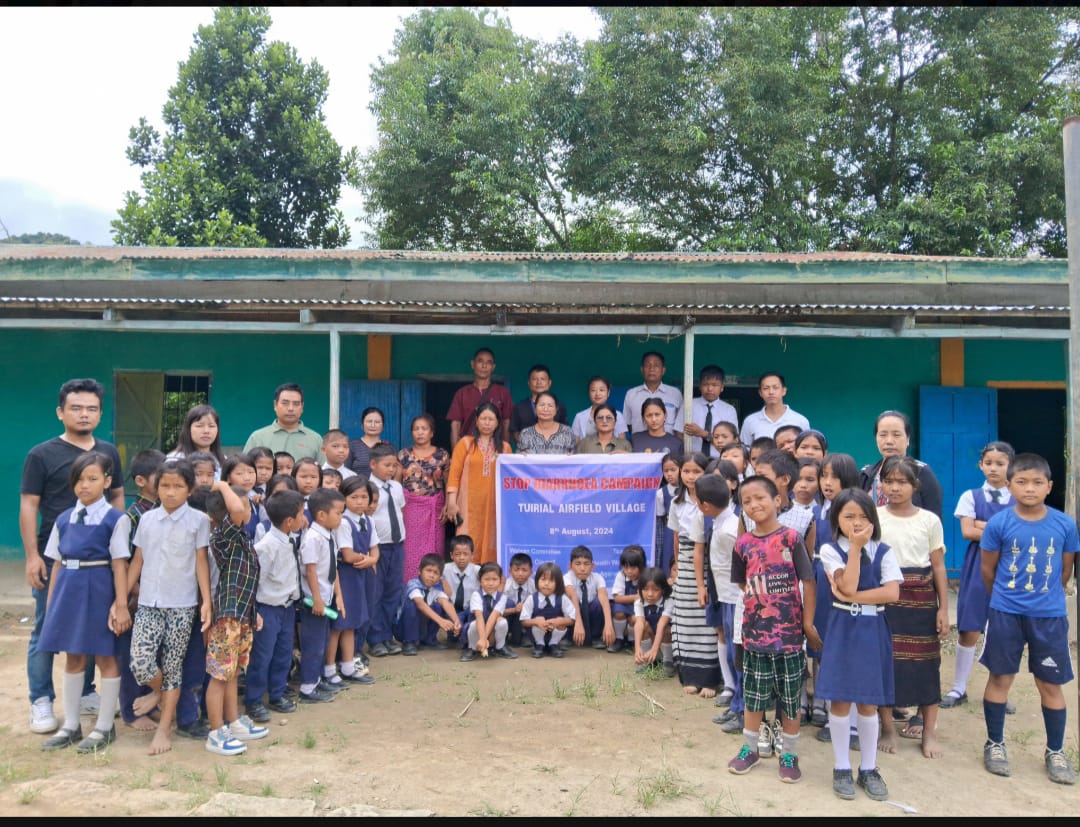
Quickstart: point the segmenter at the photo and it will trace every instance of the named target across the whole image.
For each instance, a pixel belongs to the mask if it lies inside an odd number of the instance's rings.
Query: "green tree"
[[[7,244],[55,245],[71,245],[78,246],[82,243],[64,234],[44,232],[38,232],[34,233],[26,233],[10,236],[0,239],[0,243]]]
[[[170,90],[162,113],[166,131],[164,137],[143,118],[130,131],[127,158],[144,171],[141,176],[144,193],[128,192],[118,218],[112,222],[114,241],[121,245],[340,247],[350,242],[349,227],[337,205],[342,185],[356,182],[356,149],[344,151],[326,128],[322,110],[328,90],[328,76],[316,60],[306,65],[287,43],[265,41],[272,20],[264,8],[229,7],[215,9],[214,23],[199,28],[187,60],[180,64],[178,82]]]

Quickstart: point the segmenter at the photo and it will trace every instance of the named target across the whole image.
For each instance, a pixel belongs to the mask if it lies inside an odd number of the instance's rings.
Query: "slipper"
[[[923,728],[924,722],[922,717],[918,715],[914,715],[908,719],[907,725],[899,732],[899,736],[910,739],[921,739],[923,735]]]

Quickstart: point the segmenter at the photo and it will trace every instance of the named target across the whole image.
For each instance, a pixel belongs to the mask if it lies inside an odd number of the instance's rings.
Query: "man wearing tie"
[[[392,636],[393,624],[403,599],[405,526],[402,509],[406,506],[402,485],[394,479],[398,462],[395,448],[387,443],[370,449],[370,481],[378,488],[379,497],[372,521],[380,540],[380,558],[376,570],[377,584],[376,589],[377,599],[371,613],[372,617],[368,637],[371,655],[377,657],[400,654],[403,648]]]
[[[723,369],[716,365],[707,365],[700,371],[698,385],[700,395],[692,400],[691,416],[684,426],[685,433],[695,438],[691,446],[692,450],[699,451],[712,459],[718,455],[711,442],[712,428],[720,422],[727,421],[737,425],[737,412],[733,406],[718,398],[723,391],[726,377]]]
[[[533,563],[532,558],[527,554],[518,552],[512,556],[510,562],[510,579],[506,585],[507,608],[504,613],[509,626],[509,643],[513,646],[520,646],[523,639],[523,632],[520,615],[522,606],[535,590],[535,585],[532,579]]]

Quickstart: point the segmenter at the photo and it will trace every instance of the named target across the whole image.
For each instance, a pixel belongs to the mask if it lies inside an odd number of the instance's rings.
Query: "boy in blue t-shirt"
[[[1073,679],[1068,635],[1069,625],[1064,587],[1072,574],[1075,555],[1080,548],[1080,537],[1074,519],[1044,504],[1052,486],[1050,467],[1043,457],[1030,453],[1018,454],[1011,462],[1006,476],[1015,505],[993,516],[986,524],[980,543],[982,577],[990,599],[984,651],[980,661],[990,671],[983,700],[988,739],[984,745],[984,767],[993,774],[1008,776],[1010,772],[1004,741],[1004,725],[1008,692],[1019,670],[1024,647],[1028,647],[1028,664],[1039,692],[1047,738],[1045,765],[1051,782],[1074,785],[1077,776],[1062,749],[1066,724],[1066,705],[1062,686]]]

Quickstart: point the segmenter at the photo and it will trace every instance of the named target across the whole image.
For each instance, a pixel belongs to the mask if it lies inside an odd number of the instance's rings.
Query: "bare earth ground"
[[[250,744],[248,754],[230,759],[205,753],[202,743],[175,737],[173,751],[153,759],[145,754],[151,735],[119,726],[119,740],[100,756],[40,752],[41,737],[29,733],[25,657],[32,610],[20,563],[0,562],[0,695],[0,815],[21,817],[194,815],[683,816],[904,816],[901,808],[859,796],[853,801],[838,800],[831,791],[832,748],[814,739],[815,728],[804,726],[800,742],[801,784],[780,784],[774,759],[740,778],[725,771],[741,742],[712,724],[713,702],[684,695],[676,679],[649,679],[635,674],[631,657],[577,649],[562,660],[533,660],[523,648],[519,660],[479,660],[464,665],[450,651],[373,660],[374,687],[354,687],[332,704],[301,707],[295,715],[275,716],[268,739]],[[969,689],[975,703],[941,713],[940,736],[947,757],[933,762],[922,758],[916,741],[901,739],[897,755],[878,755],[893,803],[906,805],[924,816],[1074,816],[1080,803],[1080,788],[1055,786],[1047,780],[1042,761],[1043,725],[1033,681],[1025,672],[1018,678],[1012,698],[1020,710],[1007,720],[1006,736],[1014,775],[1008,779],[988,775],[982,767],[983,719],[979,699],[987,673],[977,664]],[[1076,683],[1065,688],[1070,707],[1066,751],[1077,765]],[[944,679],[952,676],[951,642],[943,666]]]

